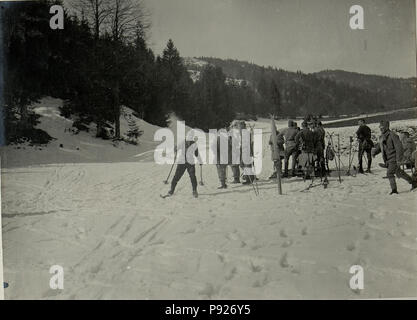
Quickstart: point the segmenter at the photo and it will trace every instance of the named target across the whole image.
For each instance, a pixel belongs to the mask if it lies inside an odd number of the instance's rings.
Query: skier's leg
[[[390,185],[392,192],[391,190],[391,194],[395,193],[399,193],[397,191],[397,186],[395,178],[395,174],[397,170],[397,164],[394,162],[391,162],[387,163],[387,175]]]
[[[227,187],[226,182],[226,175],[227,165],[218,164],[217,167],[217,171],[220,183],[221,183],[221,187],[219,188],[225,188]]]
[[[289,160],[292,154],[292,148],[288,147],[285,151],[284,166],[284,176],[288,176]]]
[[[291,154],[292,168],[291,166],[292,173],[290,174],[294,177],[296,174],[295,172],[296,166],[297,150],[294,148]]]
[[[363,158],[364,150],[361,142],[359,142],[358,160],[359,164],[359,173],[363,173]]]
[[[188,164],[185,166],[187,166],[186,168],[190,177],[193,192],[196,192],[197,190],[197,180],[195,172],[195,165]]]
[[[277,162],[275,159],[273,162],[273,172],[271,176],[270,175],[269,179],[276,179],[277,177]]]
[[[408,183],[413,184],[413,180],[405,171],[400,168],[400,166],[397,166],[397,169],[395,173],[398,178],[401,178],[407,181]]]
[[[371,154],[372,149],[370,148],[366,150],[367,157],[368,161],[367,166],[367,172],[371,172],[372,160],[372,152]]]
[[[239,165],[231,165],[234,181],[232,182],[236,183],[240,183],[240,170]]]
[[[179,180],[180,180],[186,169],[186,165],[184,164],[178,164],[176,170],[174,177],[171,183],[171,189],[169,193],[172,194],[174,193],[175,189],[176,186]]]

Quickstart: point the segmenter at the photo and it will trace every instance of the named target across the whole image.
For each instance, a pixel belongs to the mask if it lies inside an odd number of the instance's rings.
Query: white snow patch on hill
[[[161,128],[136,117],[131,109],[123,107],[120,121],[121,129],[121,136],[128,139],[127,134],[129,127],[128,121],[133,121],[136,125],[144,133],[137,139],[138,145],[134,145],[121,141],[115,143],[110,140],[104,140],[96,137],[96,126],[93,122],[89,126],[89,132],[83,131],[79,131],[73,127],[74,119],[67,119],[61,115],[60,108],[63,104],[62,100],[49,97],[44,97],[40,102],[33,105],[33,111],[41,116],[37,128],[42,129],[55,139],[46,146],[31,146],[27,143],[23,144],[7,146],[0,149],[3,167],[14,167],[40,164],[63,163],[98,162],[137,161],[133,156],[146,151],[151,150],[159,143],[153,141],[155,131]]]

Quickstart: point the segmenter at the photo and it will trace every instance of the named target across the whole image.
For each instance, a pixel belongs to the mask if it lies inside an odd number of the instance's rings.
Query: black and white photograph
[[[417,299],[417,198],[416,147],[417,137],[416,0],[40,0],[36,1],[0,1],[0,202],[0,265],[1,298],[8,300],[314,300]]]

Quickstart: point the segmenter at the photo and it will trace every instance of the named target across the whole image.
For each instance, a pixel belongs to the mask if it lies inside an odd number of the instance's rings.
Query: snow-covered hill
[[[210,63],[207,62],[196,58],[192,58],[186,57],[188,58],[183,58],[183,60],[184,64],[188,71],[193,82],[197,82],[200,79],[202,70]],[[225,79],[226,84],[231,85],[241,86],[244,84],[249,84],[250,82],[246,80],[242,79],[238,79],[227,77],[226,76],[226,81]]]
[[[139,130],[144,132],[137,140],[138,145],[134,145],[121,141],[116,144],[110,140],[105,140],[96,138],[96,127],[94,123],[89,124],[89,131],[80,131],[73,127],[74,119],[68,119],[62,116],[60,112],[60,108],[64,102],[60,99],[56,99],[49,97],[44,97],[40,102],[32,105],[33,111],[41,116],[37,128],[42,129],[55,139],[46,146],[32,146],[28,143],[16,145],[12,145],[0,148],[0,152],[3,167],[17,167],[30,165],[59,163],[102,162],[137,161],[135,155],[152,150],[158,144],[153,141],[154,134],[160,127],[148,123],[134,116],[132,110],[128,108],[122,108],[121,123],[121,136],[128,141],[127,133],[129,130],[129,122],[134,123]]]

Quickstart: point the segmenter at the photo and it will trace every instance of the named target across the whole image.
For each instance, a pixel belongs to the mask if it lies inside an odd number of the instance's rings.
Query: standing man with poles
[[[195,166],[195,160],[193,156],[190,160],[187,155],[190,148],[194,148],[190,151],[194,151],[192,155],[198,158],[197,159],[201,166],[203,162],[198,151],[197,142],[198,138],[194,137],[193,141],[185,141],[184,145],[182,149],[184,153],[184,157],[185,163],[178,163],[176,169],[174,177],[171,183],[171,188],[167,195],[161,195],[162,199],[163,198],[169,197],[173,195],[177,184],[185,172],[186,170],[189,175],[192,187],[193,197],[198,198],[197,186],[197,182]],[[175,151],[177,154],[177,149]]]
[[[359,144],[358,161],[359,159],[359,168],[358,172],[362,174],[364,173],[362,162],[363,162],[363,156],[366,152],[367,158],[367,168],[366,173],[371,173],[371,169],[372,161],[371,151],[374,146],[372,139],[371,129],[365,124],[365,120],[361,118],[358,122],[359,127],[356,133]]]

